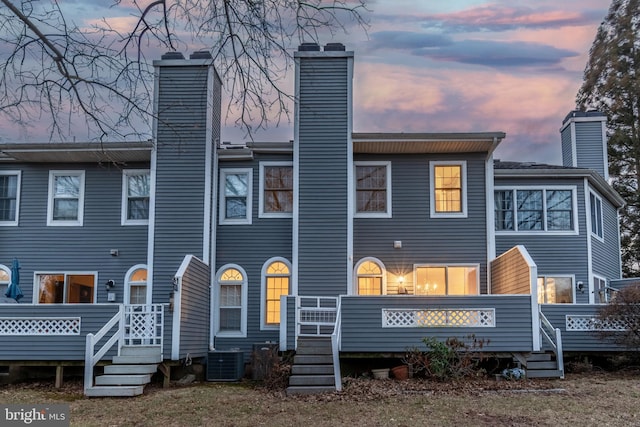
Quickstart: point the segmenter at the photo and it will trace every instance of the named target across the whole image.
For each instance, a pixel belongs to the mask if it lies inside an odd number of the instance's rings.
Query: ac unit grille
[[[242,379],[244,375],[244,353],[236,351],[214,351],[208,353],[207,366],[207,381],[238,381]]]

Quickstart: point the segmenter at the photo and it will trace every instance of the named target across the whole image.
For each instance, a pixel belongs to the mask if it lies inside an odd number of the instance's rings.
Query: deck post
[[[60,364],[59,363],[56,367],[55,386],[56,389],[60,389],[62,387],[63,381],[63,376],[64,366]]]

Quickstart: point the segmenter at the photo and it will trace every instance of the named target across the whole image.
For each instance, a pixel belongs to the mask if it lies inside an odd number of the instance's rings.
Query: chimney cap
[[[185,59],[182,53],[181,52],[173,51],[169,51],[171,52],[167,52],[161,56],[162,61],[163,60],[178,60]]]
[[[346,50],[344,44],[340,43],[327,43],[324,48],[324,51],[344,51]]]
[[[190,59],[212,59],[212,55],[211,55],[210,51],[203,49],[204,50],[199,50],[194,52],[190,54]]]
[[[320,51],[320,47],[317,43],[313,42],[306,42],[302,44],[298,47],[298,51]]]

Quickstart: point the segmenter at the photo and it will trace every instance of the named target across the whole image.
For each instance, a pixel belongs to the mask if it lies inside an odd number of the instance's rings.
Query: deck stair
[[[525,370],[527,378],[564,378],[564,371],[563,367],[560,367],[557,360],[552,352],[532,352],[527,354],[519,353],[514,353],[513,356],[515,361]]]
[[[331,338],[314,336],[315,337],[298,337],[297,347],[289,381],[289,386],[286,391],[287,395],[316,394],[336,391]]]
[[[160,346],[145,345],[139,346],[122,346],[119,356],[114,356],[111,364],[104,367],[104,374],[95,377],[95,385],[89,388],[85,391],[85,395],[92,397],[102,397],[107,396],[120,397],[141,395],[144,390],[144,386],[150,382],[153,374],[157,371],[159,363],[162,362],[161,350]]]

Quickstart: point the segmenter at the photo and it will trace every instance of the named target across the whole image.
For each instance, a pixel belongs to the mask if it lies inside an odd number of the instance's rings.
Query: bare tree
[[[135,17],[130,28],[122,28],[121,22],[106,18],[93,21],[90,26],[76,24],[67,5],[56,0],[0,0],[0,115],[23,126],[42,121],[49,123],[48,133],[51,140],[68,140],[76,130],[78,120],[82,120],[89,140],[122,140],[148,137],[149,131],[141,131],[140,123],[149,123],[151,117],[152,81],[153,72],[148,57],[162,51],[180,50],[195,46],[209,50],[228,94],[227,116],[250,135],[256,129],[289,117],[290,94],[282,85],[284,76],[292,63],[291,49],[298,42],[319,42],[321,37],[334,35],[338,31],[347,32],[352,26],[365,29],[366,0],[132,0],[114,0],[112,8]]]

